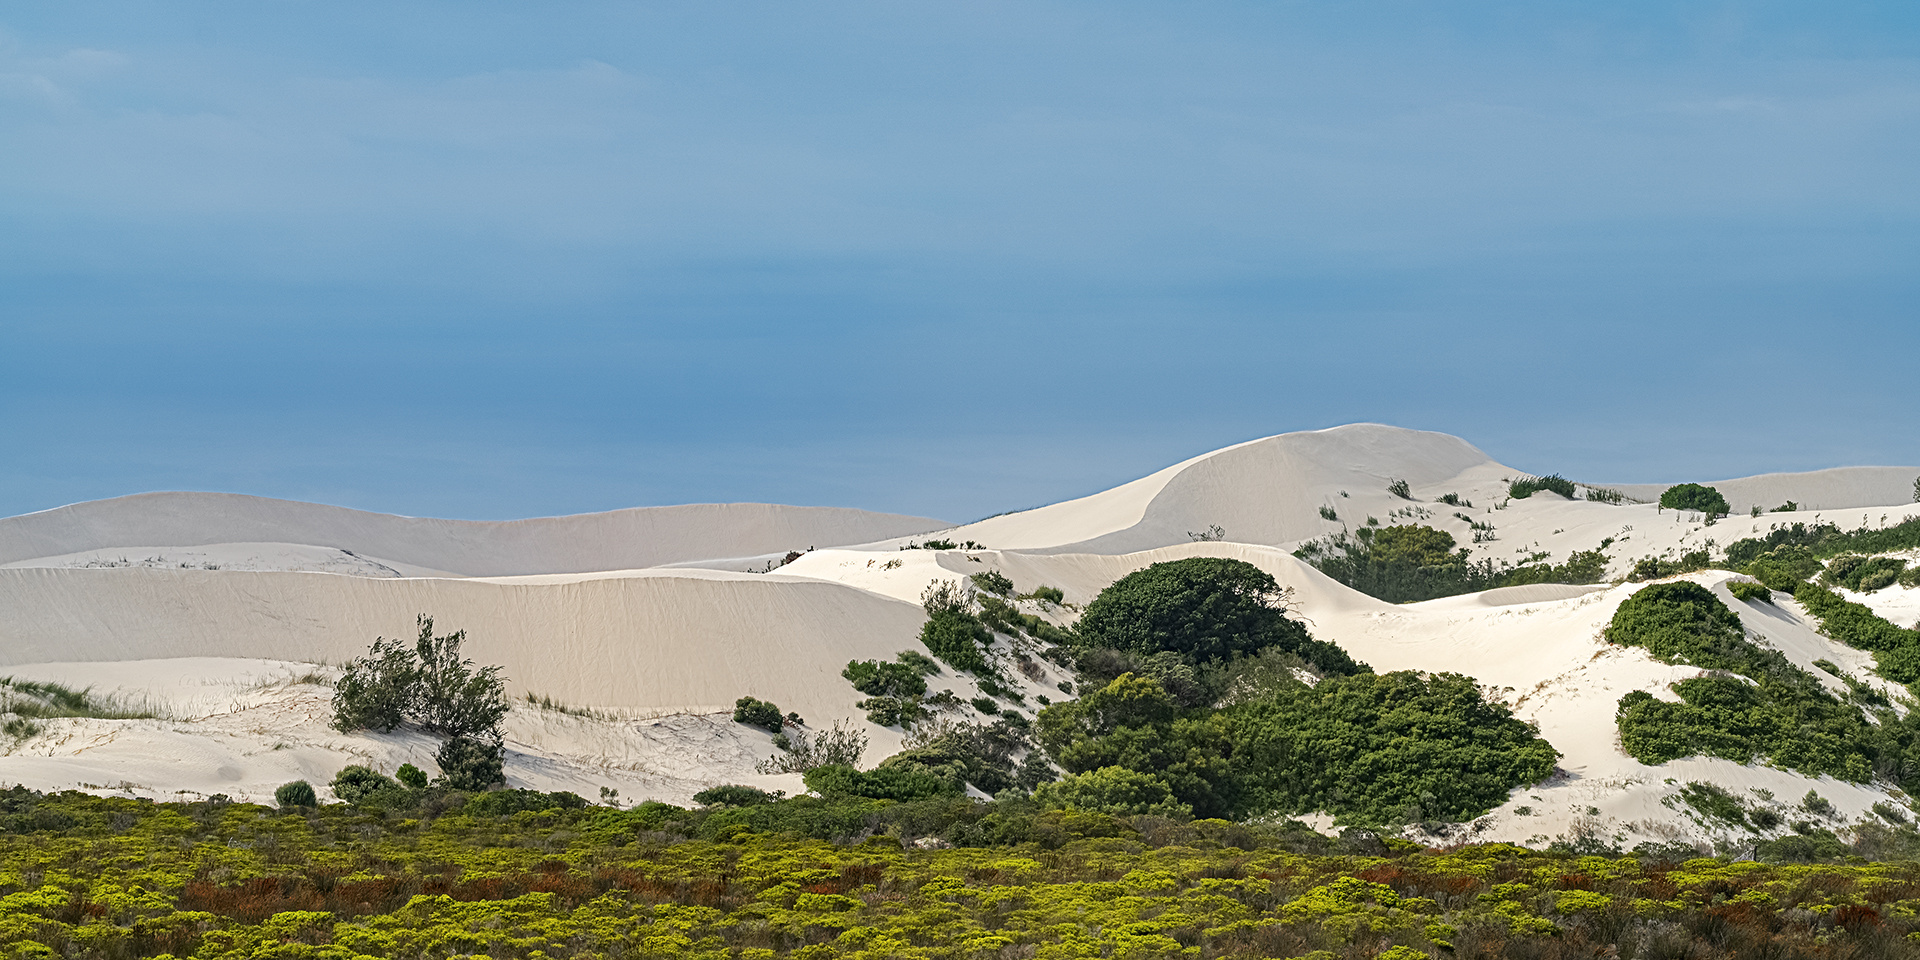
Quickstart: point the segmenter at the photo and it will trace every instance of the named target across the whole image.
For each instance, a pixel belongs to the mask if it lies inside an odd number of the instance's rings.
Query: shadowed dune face
[[[91,502],[0,520],[0,564],[116,547],[181,546],[266,542],[335,548],[380,561],[466,576],[500,576],[627,569],[715,557],[748,556],[921,533],[945,526],[941,521],[851,509],[760,504],[708,504],[638,508],[594,514],[497,522],[412,518],[306,503],[223,493],[152,493]]]

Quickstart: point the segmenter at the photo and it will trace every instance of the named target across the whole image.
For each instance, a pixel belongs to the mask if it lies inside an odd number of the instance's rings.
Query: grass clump
[[[1414,500],[1408,480],[1397,478],[1391,478],[1386,488],[1387,492],[1398,498],[1408,500]]]
[[[1437,502],[1457,507],[1472,508],[1473,505],[1470,500],[1463,499],[1458,493],[1450,492],[1439,497]]]
[[[1570,500],[1575,498],[1576,486],[1573,482],[1557,474],[1538,477],[1528,476],[1509,482],[1509,497],[1513,499],[1528,499],[1535,493],[1543,490],[1552,492]]]
[[[61,718],[128,719],[157,719],[160,715],[150,708],[130,705],[93,694],[91,688],[77,689],[57,682],[27,680],[10,677],[0,677],[0,715],[10,715],[13,720],[22,721],[21,731],[31,727],[35,733],[39,727],[29,721]],[[8,730],[9,735],[20,737],[32,734]]]
[[[1015,589],[1012,580],[997,570],[990,570],[970,575],[969,579],[978,590],[984,593],[1004,597],[1012,597]]]

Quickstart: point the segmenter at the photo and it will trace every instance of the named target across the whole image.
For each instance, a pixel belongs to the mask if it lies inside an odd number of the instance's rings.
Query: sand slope
[[[576,572],[644,567],[700,558],[748,556],[912,534],[944,526],[940,521],[850,509],[759,504],[707,504],[636,508],[593,514],[499,522],[411,518],[316,504],[224,493],[150,493],[78,504],[0,520],[0,564],[112,549],[271,543],[337,548],[388,566],[409,566],[470,576]]]

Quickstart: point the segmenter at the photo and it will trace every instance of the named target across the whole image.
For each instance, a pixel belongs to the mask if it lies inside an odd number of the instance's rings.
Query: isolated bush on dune
[[[1668,509],[1698,511],[1711,517],[1727,516],[1730,511],[1728,502],[1715,488],[1694,483],[1683,483],[1671,487],[1663,492],[1659,500],[1659,507]]]
[[[736,722],[757,727],[776,733],[780,732],[785,725],[785,719],[780,709],[776,704],[750,696],[743,696],[736,701],[732,719]]]
[[[474,662],[459,655],[465,631],[435,637],[433,617],[423,614],[417,620],[419,634],[411,649],[396,639],[376,638],[367,655],[350,662],[335,686],[333,726],[344,733],[367,728],[386,733],[407,719],[420,724],[425,730],[451,737],[477,736],[494,730],[510,710],[498,666],[475,669]]]
[[[276,789],[274,796],[277,805],[283,808],[304,807],[314,807],[318,803],[316,791],[306,780],[295,780],[282,785]]]

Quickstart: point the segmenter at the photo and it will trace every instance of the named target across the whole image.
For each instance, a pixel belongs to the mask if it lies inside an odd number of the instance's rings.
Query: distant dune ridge
[[[750,556],[823,544],[914,534],[945,526],[941,521],[851,509],[744,503],[643,507],[588,514],[509,521],[470,521],[416,518],[236,494],[167,492],[142,494],[83,503],[0,520],[0,564],[112,548],[272,542],[338,548],[365,557],[465,576],[497,576],[630,569],[711,557]]]
[[[328,732],[323,686],[260,687],[259,676],[301,675],[304,663],[338,664],[363,651],[375,635],[411,637],[416,614],[432,613],[443,630],[466,629],[470,657],[502,666],[516,697],[532,692],[612,714],[595,720],[516,709],[509,782],[592,794],[596,785],[618,785],[626,798],[686,801],[703,783],[756,782],[751,759],[773,752],[766,735],[726,721],[732,700],[750,693],[802,714],[817,729],[840,720],[870,734],[869,764],[899,748],[901,731],[868,724],[842,666],[917,648],[921,593],[932,583],[998,569],[1023,592],[1044,584],[1064,591],[1067,607],[1027,606],[1064,625],[1108,583],[1154,562],[1193,556],[1235,557],[1257,565],[1291,590],[1293,609],[1314,631],[1379,669],[1453,670],[1514,693],[1511,704],[1565,754],[1563,780],[1527,792],[1547,798],[1530,817],[1496,812],[1490,838],[1525,839],[1591,806],[1623,820],[1677,822],[1658,792],[1667,777],[1707,778],[1797,797],[1810,787],[1797,774],[1706,759],[1644,768],[1618,750],[1611,719],[1619,696],[1697,673],[1597,643],[1596,632],[1637,585],[1528,585],[1398,607],[1348,589],[1289,554],[1301,541],[1375,522],[1420,522],[1447,530],[1476,556],[1511,561],[1539,551],[1559,559],[1606,544],[1614,577],[1642,556],[1675,555],[1791,522],[1894,523],[1920,512],[1910,499],[1920,468],[1857,467],[1714,482],[1737,511],[1708,529],[1701,518],[1648,505],[1569,501],[1549,492],[1506,503],[1507,481],[1524,475],[1456,437],[1366,423],[1254,440],[1200,456],[1099,494],[955,527],[932,520],[847,509],[728,504],[655,507],[505,523],[418,519],[233,494],[158,493],[117,498],[0,520],[0,670],[143,697],[223,703],[222,712],[156,721],[73,721],[0,754],[0,778],[48,788],[123,780],[145,796],[188,790],[260,798],[296,775],[322,783],[345,762],[426,762],[425,739]],[[1731,606],[1798,664],[1824,659],[1865,677],[1872,657],[1822,638],[1789,600],[1775,607]],[[1070,675],[1044,662],[1016,678],[1033,708]],[[1885,792],[1823,780],[1818,789],[1846,811],[1863,811]],[[1895,587],[1874,596],[1891,611],[1920,606],[1920,590]],[[974,681],[947,670],[934,684],[971,698]],[[981,544],[977,549],[902,549],[933,538]],[[1802,511],[1747,517],[1747,507],[1790,501]],[[1654,500],[1664,485],[1616,486],[1633,498]],[[818,548],[769,573],[763,558]],[[1725,571],[1688,575],[1724,595]],[[187,674],[133,662],[193,663]],[[1388,489],[1403,480],[1411,500]]]

